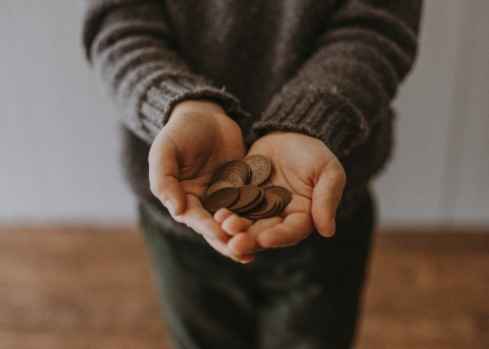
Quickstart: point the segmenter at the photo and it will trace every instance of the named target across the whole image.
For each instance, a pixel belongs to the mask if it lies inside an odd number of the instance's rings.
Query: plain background
[[[111,225],[134,224],[136,220],[134,200],[123,182],[119,161],[118,114],[86,63],[81,46],[81,29],[84,7],[82,2],[59,0],[0,0],[0,225],[62,224]],[[385,171],[375,182],[381,226],[435,227],[456,226],[489,226],[489,31],[486,24],[489,13],[489,0],[425,0],[419,51],[415,68],[400,89],[395,104],[398,111],[396,141],[393,158]]]

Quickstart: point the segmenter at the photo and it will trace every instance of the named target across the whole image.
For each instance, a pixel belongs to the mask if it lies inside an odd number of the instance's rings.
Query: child
[[[84,43],[89,61],[111,91],[121,112],[125,141],[123,156],[127,177],[140,203],[141,222],[153,259],[157,284],[167,325],[176,348],[347,348],[352,344],[374,216],[368,185],[387,160],[391,146],[392,115],[390,104],[400,83],[411,68],[415,56],[421,1],[356,0],[331,1],[239,1],[92,0],[85,19]],[[273,164],[271,183],[285,187],[292,192],[292,200],[280,216],[251,221],[223,208],[212,215],[201,204],[213,173],[223,163],[254,154],[264,154]]]

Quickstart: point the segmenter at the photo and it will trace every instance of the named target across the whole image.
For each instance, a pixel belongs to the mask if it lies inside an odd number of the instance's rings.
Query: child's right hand
[[[210,181],[213,174],[220,165],[229,161],[243,158],[245,148],[241,131],[238,125],[229,117],[219,105],[211,101],[203,100],[189,100],[177,104],[173,109],[168,122],[156,137],[151,147],[149,155],[149,178],[151,191],[169,211],[173,218],[177,221],[183,223],[204,237],[211,246],[224,255],[236,260],[229,252],[226,244],[230,237],[215,220],[212,215],[203,208],[201,201],[205,197],[206,186]],[[238,261],[246,262],[246,258],[242,258]]]

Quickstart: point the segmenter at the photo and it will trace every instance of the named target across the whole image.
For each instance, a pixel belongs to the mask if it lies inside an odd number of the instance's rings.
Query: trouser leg
[[[333,238],[325,239],[314,232],[312,236],[293,248],[269,251],[258,257],[255,264],[251,265],[259,276],[255,278],[262,304],[260,348],[335,349],[349,348],[353,342],[357,321],[361,293],[373,226],[373,209],[371,199],[367,198],[359,210],[349,219],[338,223],[337,232]]]
[[[149,248],[155,273],[155,281],[166,325],[170,333],[175,348],[194,349],[218,349],[241,348],[246,349],[255,348],[255,330],[256,320],[254,307],[248,295],[246,277],[242,272],[241,265],[221,256],[206,244],[176,237],[158,229],[149,222],[142,219],[142,225]]]
[[[313,232],[311,237],[294,247],[267,251],[257,254],[255,261],[248,265],[236,263],[220,255],[204,243],[189,241],[161,231],[143,217],[142,223],[154,265],[156,284],[167,326],[171,332],[175,348],[195,349],[242,348],[295,348],[342,349],[349,348],[354,338],[358,309],[373,226],[373,207],[369,196],[361,206],[350,218],[338,222],[337,232],[333,238],[326,239]]]

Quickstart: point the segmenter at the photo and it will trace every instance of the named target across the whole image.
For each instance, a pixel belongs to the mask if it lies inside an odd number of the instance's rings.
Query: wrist
[[[195,133],[189,138],[187,136],[187,141],[192,141],[197,138],[204,139],[207,144],[227,143],[231,140],[233,142],[239,140],[242,142],[242,136],[240,128],[236,122],[227,115],[223,107],[213,100],[201,99],[183,100],[175,105],[171,112],[169,120],[163,129],[166,132],[183,132],[187,135],[191,134],[190,130]]]
[[[328,153],[332,153],[330,148],[323,141],[319,139],[306,134],[301,133],[293,131],[279,130],[271,130],[259,138],[255,141],[254,145],[263,143],[270,144],[274,147],[280,147],[286,144],[290,145],[294,144],[299,145],[307,144],[308,148],[318,151],[322,149]]]
[[[212,100],[206,99],[187,99],[189,100],[184,100],[176,104],[172,109],[170,113],[169,120],[175,115],[186,114],[220,115],[226,115],[226,113],[221,105],[216,102]]]
[[[323,142],[313,137],[306,134],[301,133],[293,131],[279,130],[273,130],[268,132],[259,138],[258,137],[257,141],[261,139],[267,138],[274,139],[281,139],[302,140],[307,140],[317,142]]]

